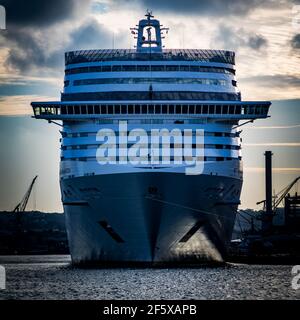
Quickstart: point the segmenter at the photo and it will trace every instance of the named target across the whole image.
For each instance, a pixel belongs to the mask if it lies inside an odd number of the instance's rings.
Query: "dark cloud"
[[[300,34],[295,35],[292,39],[291,42],[291,44],[292,48],[296,49],[300,49]]]
[[[247,43],[250,48],[259,50],[261,48],[265,46],[267,46],[267,39],[260,35],[253,35],[255,36],[251,36],[247,39]]]
[[[10,28],[11,25],[28,26],[47,26],[56,22],[58,22],[74,16],[76,13],[80,13],[85,8],[89,6],[91,0],[52,0],[48,1],[38,0],[2,0],[1,3],[6,9],[7,19],[7,28]]]
[[[17,70],[22,73],[37,73],[41,76],[43,72],[49,76],[54,73],[63,72],[64,52],[72,50],[106,48],[111,46],[112,34],[102,25],[95,20],[89,19],[88,21],[84,21],[78,26],[70,31],[63,30],[69,33],[63,46],[59,45],[59,39],[56,39],[57,31],[54,36],[50,31],[38,32],[31,28],[12,28],[7,30],[4,41],[9,48],[9,54],[5,63],[9,67]],[[46,44],[52,42],[52,48]],[[57,48],[55,45],[57,41]]]
[[[276,4],[275,0],[219,0],[138,0],[145,8],[149,8],[152,10],[156,10],[172,12],[177,13],[187,13],[201,15],[210,15],[214,16],[223,15],[245,15],[250,11],[258,7],[272,3]],[[121,4],[124,2],[121,0],[113,0]]]
[[[234,29],[230,27],[225,25],[221,25],[218,30],[217,34],[213,42],[219,43],[223,49],[237,50],[241,47],[247,47],[255,50],[259,50],[268,45],[267,39],[260,35],[247,33],[244,29],[240,28],[241,29]]]
[[[9,47],[9,54],[5,62],[5,65],[11,68],[16,69],[22,73],[27,73],[35,69],[44,68],[46,67],[50,69],[61,66],[62,60],[58,53],[59,52],[52,52],[43,46],[41,39],[43,36],[39,34],[34,33],[31,29],[19,29],[11,28],[6,31],[5,38]]]
[[[100,24],[95,20],[91,20],[86,24],[84,24],[78,28],[72,31],[71,36],[72,41],[71,42],[66,49],[70,51],[71,50],[76,50],[83,49],[81,50],[89,49],[106,48],[111,46],[112,33],[105,28],[102,24]]]
[[[90,6],[92,0],[53,0],[49,1],[33,0],[5,0],[0,3],[6,8],[7,16],[7,30],[0,35],[0,45],[9,48],[9,54],[5,62],[6,66],[22,73],[30,73],[43,75],[43,72],[49,76],[58,72],[57,70],[63,70],[64,51],[94,47],[100,47],[100,44],[107,43],[107,32],[103,26],[93,20],[84,21],[84,17]],[[61,38],[66,40],[62,46]],[[71,24],[75,24],[73,30]]]

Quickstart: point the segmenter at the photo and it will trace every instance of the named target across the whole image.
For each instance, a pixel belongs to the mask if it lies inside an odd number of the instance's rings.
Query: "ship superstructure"
[[[188,49],[162,49],[162,34],[168,31],[149,12],[131,32],[137,39],[136,49],[86,50],[67,52],[65,56],[66,69],[61,102],[32,102],[35,118],[51,121],[61,120],[63,126],[61,144],[60,183],[71,255],[74,263],[176,263],[209,260],[222,261],[226,255],[226,248],[230,240],[242,185],[242,164],[239,122],[266,118],[271,103],[266,101],[242,101],[235,75],[235,55],[232,51]],[[136,161],[128,161],[137,143],[140,148],[140,154],[134,154]],[[199,168],[198,172],[189,171],[195,158]],[[188,152],[179,153],[185,140],[189,146]],[[153,136],[158,136],[155,149],[152,143]],[[162,140],[171,132],[171,140]],[[197,141],[197,129],[200,133]]]

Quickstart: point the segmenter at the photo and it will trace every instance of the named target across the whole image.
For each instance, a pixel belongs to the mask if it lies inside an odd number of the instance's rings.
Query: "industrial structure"
[[[38,176],[36,175],[33,179],[26,192],[24,196],[20,202],[17,205],[14,209],[13,212],[16,213],[21,213],[25,211],[27,206],[28,202],[29,199],[34,185]]]
[[[300,176],[296,178],[279,192],[272,196],[272,151],[265,151],[265,189],[266,199],[258,202],[256,205],[263,204],[263,210],[259,215],[255,216],[244,210],[240,210],[237,218],[239,223],[242,235],[241,242],[233,241],[231,248],[231,259],[238,261],[241,259],[246,262],[259,259],[260,263],[264,258],[268,263],[271,260],[278,262],[282,260],[286,262],[291,262],[300,261],[300,198],[296,190],[294,195],[289,194],[300,179]],[[274,218],[280,214],[283,216],[283,222],[280,224],[274,224]],[[248,229],[243,231],[239,218],[244,219],[248,224]],[[257,227],[257,223],[258,219],[261,223],[261,227]]]

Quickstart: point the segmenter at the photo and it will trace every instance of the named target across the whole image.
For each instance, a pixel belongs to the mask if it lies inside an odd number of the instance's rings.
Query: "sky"
[[[171,28],[164,43],[167,48],[229,49],[236,52],[237,81],[243,100],[271,100],[270,118],[243,127],[243,143],[244,181],[241,200],[241,208],[261,209],[255,203],[264,198],[264,159],[263,154],[265,150],[272,150],[274,166],[273,178],[275,192],[279,191],[300,173],[300,67],[300,0],[250,0],[246,1],[214,0],[126,0],[80,0],[49,1],[27,0],[0,0],[0,4],[6,8],[6,30],[0,30],[0,139],[1,143],[0,184],[0,210],[11,210],[22,197],[35,174],[39,175],[34,195],[29,203],[29,209],[34,208],[46,211],[62,211],[58,178],[59,154],[59,128],[44,121],[32,119],[31,101],[59,100],[63,85],[65,51],[82,49],[133,48],[135,43],[129,30],[144,16],[146,9],[150,9],[163,25]]]

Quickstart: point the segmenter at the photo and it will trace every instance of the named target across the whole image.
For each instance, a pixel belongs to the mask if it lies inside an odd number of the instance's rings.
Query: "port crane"
[[[274,200],[272,206],[272,210],[274,216],[276,214],[276,210],[280,204],[286,197],[289,193],[290,191],[300,179],[300,176],[296,178],[279,192],[275,195],[273,197]],[[257,231],[254,224],[254,219],[262,220],[262,216],[255,216],[251,214],[244,210],[239,209],[239,215],[237,216],[238,220],[237,219],[242,234],[246,233],[245,232],[242,227],[239,218],[241,218],[247,222],[251,227],[252,233],[256,231]],[[266,200],[263,200],[256,203],[257,205],[261,204],[265,204],[264,205],[263,211],[265,208]],[[245,215],[247,216],[249,217],[245,217]]]
[[[288,194],[295,184],[300,180],[300,176],[299,176],[296,178],[288,185],[278,193],[274,196],[274,199],[272,207],[272,211],[275,212],[280,203],[281,203]],[[266,200],[263,200],[256,203],[258,205],[262,203],[263,203],[265,207]]]
[[[19,202],[15,208],[14,207],[13,213],[15,214],[16,222],[15,247],[18,248],[18,252],[21,253],[23,252],[23,232],[22,219],[22,215],[25,211],[34,185],[38,176],[36,175],[33,179],[27,190],[20,203]]]
[[[25,210],[30,196],[34,185],[38,176],[36,175],[33,179],[23,198],[20,203],[19,202],[15,208],[14,208],[13,212],[16,213],[24,212]]]

